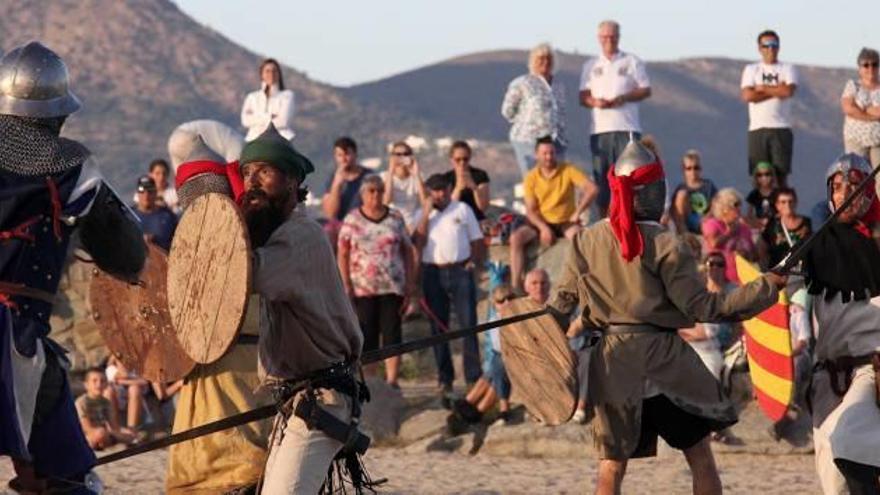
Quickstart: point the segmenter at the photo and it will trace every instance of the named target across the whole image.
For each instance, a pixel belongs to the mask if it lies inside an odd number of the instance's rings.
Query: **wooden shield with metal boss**
[[[544,315],[501,327],[500,337],[503,361],[514,393],[531,414],[537,417],[545,424],[553,426],[565,423],[572,417],[576,407],[578,386],[575,360],[564,331],[550,314]],[[530,298],[525,297],[509,301],[502,316],[509,317],[543,309]]]
[[[169,314],[166,292],[166,281],[167,263],[166,254],[159,248],[150,243],[145,264],[137,284],[118,279],[96,268],[91,282],[89,294],[92,315],[110,352],[120,360],[124,366],[151,381],[161,383],[173,381],[183,378],[194,368],[195,363],[184,351],[178,342]]]
[[[251,254],[246,226],[237,205],[228,197],[215,193],[207,193],[198,197],[188,206],[177,227],[170,251],[167,282],[170,314],[179,342],[187,354],[198,363],[212,363],[224,355],[237,339],[246,312],[251,280]]]

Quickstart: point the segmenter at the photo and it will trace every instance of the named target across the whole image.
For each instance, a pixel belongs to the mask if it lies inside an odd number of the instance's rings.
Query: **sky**
[[[521,0],[347,0],[251,0],[247,2],[228,0],[176,0],[178,6],[192,17],[260,55],[271,56],[317,80],[341,87],[376,80],[460,55],[487,50],[516,48],[526,49],[545,41],[566,52],[597,53],[596,26],[601,19],[615,19],[622,25],[621,48],[652,62],[703,56],[720,56],[743,59],[757,58],[755,35],[768,27],[776,30],[781,36],[781,60],[803,64],[854,68],[856,55],[862,46],[880,47],[880,32],[877,21],[880,16],[880,0],[854,0],[843,2],[811,0],[665,0],[661,1],[601,0],[542,0],[534,3]]]

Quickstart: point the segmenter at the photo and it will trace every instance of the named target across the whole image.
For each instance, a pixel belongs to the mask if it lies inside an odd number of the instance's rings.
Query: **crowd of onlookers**
[[[658,144],[642,133],[638,105],[653,93],[645,64],[636,56],[619,50],[620,25],[606,20],[597,28],[601,54],[585,61],[579,84],[579,103],[590,111],[591,175],[565,158],[572,143],[566,133],[565,89],[554,75],[554,55],[551,46],[541,43],[528,56],[528,73],[512,80],[504,96],[500,112],[510,123],[510,143],[522,176],[524,216],[490,211],[490,175],[472,164],[474,149],[465,141],[454,141],[448,151],[448,169],[425,177],[412,147],[403,141],[390,144],[386,167],[380,174],[360,164],[356,140],[343,135],[333,143],[334,172],[328,178],[320,203],[323,226],[338,256],[338,269],[364,331],[366,351],[402,342],[402,321],[420,313],[428,320],[434,334],[449,330],[452,314],[458,327],[471,327],[479,322],[477,274],[485,270],[489,283],[487,320],[496,318],[510,299],[523,293],[542,305],[547,299],[552,281],[546,271],[529,268],[528,247],[573,238],[581,229],[607,215],[610,193],[607,174],[629,141],[640,140],[661,158]],[[787,184],[794,167],[790,107],[799,83],[795,66],[779,61],[780,37],[768,29],[756,38],[762,61],[746,66],[741,76],[741,97],[749,106],[747,166],[753,189],[744,196],[734,188],[715,185],[698,149],[688,150],[681,159],[682,182],[670,190],[665,225],[687,239],[697,253],[709,291],[722,292],[737,284],[736,255],[756,263],[765,269],[779,263],[791,247],[829,217],[828,205],[822,200],[806,216],[798,213],[798,193]],[[96,447],[137,440],[146,396],[168,404],[179,384],[151,384],[112,363],[106,370],[91,370],[86,376],[86,393],[76,403],[90,442]],[[509,420],[511,386],[504,372],[497,330],[486,335],[482,354],[477,336],[463,339],[463,374],[469,390],[462,398],[451,393],[455,374],[448,344],[433,348],[443,403],[455,410],[457,421],[476,422],[498,401],[501,422]],[[841,98],[844,149],[868,156],[874,166],[880,165],[880,57],[876,50],[864,49],[857,55],[858,77],[847,82]],[[270,58],[260,65],[261,88],[247,95],[240,116],[249,141],[272,123],[286,139],[294,139],[295,92],[284,87],[280,64]],[[152,161],[148,175],[138,178],[133,209],[141,220],[147,241],[169,250],[179,212],[168,161]],[[739,324],[700,324],[679,333],[697,350],[716,375],[721,378],[725,353],[741,347]],[[805,354],[810,332],[802,288],[793,283],[791,307],[794,355]],[[576,324],[567,332],[584,374],[593,335],[584,335]],[[496,236],[509,245],[509,267],[486,259],[487,238]],[[398,389],[400,357],[384,362],[385,381]],[[582,422],[588,418],[585,390],[581,390],[575,420]],[[231,162],[239,143],[213,150]],[[199,130],[213,125],[208,120],[187,123]],[[199,132],[210,147],[216,130]],[[172,142],[168,144],[175,169],[184,157],[175,156]],[[117,418],[125,411],[125,425]]]

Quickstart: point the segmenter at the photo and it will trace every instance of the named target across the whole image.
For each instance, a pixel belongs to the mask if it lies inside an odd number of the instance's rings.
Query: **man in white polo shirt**
[[[429,309],[432,335],[446,331],[449,326],[450,304],[454,307],[458,327],[474,327],[477,323],[476,305],[477,299],[474,270],[479,265],[483,250],[482,232],[473,211],[467,204],[451,199],[452,186],[443,174],[433,174],[425,183],[428,190],[428,197],[420,210],[414,216],[419,219],[414,234],[415,242],[422,254],[421,259],[423,293]],[[449,345],[443,344],[433,347],[438,370],[438,379],[446,404],[452,389],[454,372]],[[463,339],[464,376],[468,384],[475,383],[482,374],[477,337],[473,335]]]
[[[751,177],[757,162],[768,162],[774,165],[780,185],[785,185],[787,177],[790,173],[793,147],[793,136],[790,123],[790,99],[794,94],[798,82],[796,69],[791,64],[779,62],[778,57],[780,42],[777,33],[771,30],[766,30],[759,34],[757,39],[762,61],[747,65],[743,71],[741,81],[741,98],[748,103],[749,115],[748,149],[749,173]]]
[[[599,189],[597,204],[601,217],[606,216],[610,198],[607,176],[608,170],[628,143],[641,137],[641,129],[638,103],[651,95],[650,82],[643,62],[636,56],[619,50],[620,27],[616,21],[606,20],[599,24],[598,39],[602,52],[599,56],[588,59],[583,66],[580,82],[580,101],[582,105],[592,110],[590,145],[593,161],[594,180]]]

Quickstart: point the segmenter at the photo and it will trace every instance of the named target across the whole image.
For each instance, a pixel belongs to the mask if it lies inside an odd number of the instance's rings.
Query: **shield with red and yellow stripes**
[[[789,326],[789,303],[784,292],[780,290],[778,302],[771,307],[750,320],[743,322],[750,374],[755,394],[761,409],[768,418],[776,422],[783,418],[792,399],[794,391],[794,368],[792,354],[791,336]],[[747,283],[759,277],[761,272],[748,261],[737,255],[736,266],[738,277],[742,283]]]

